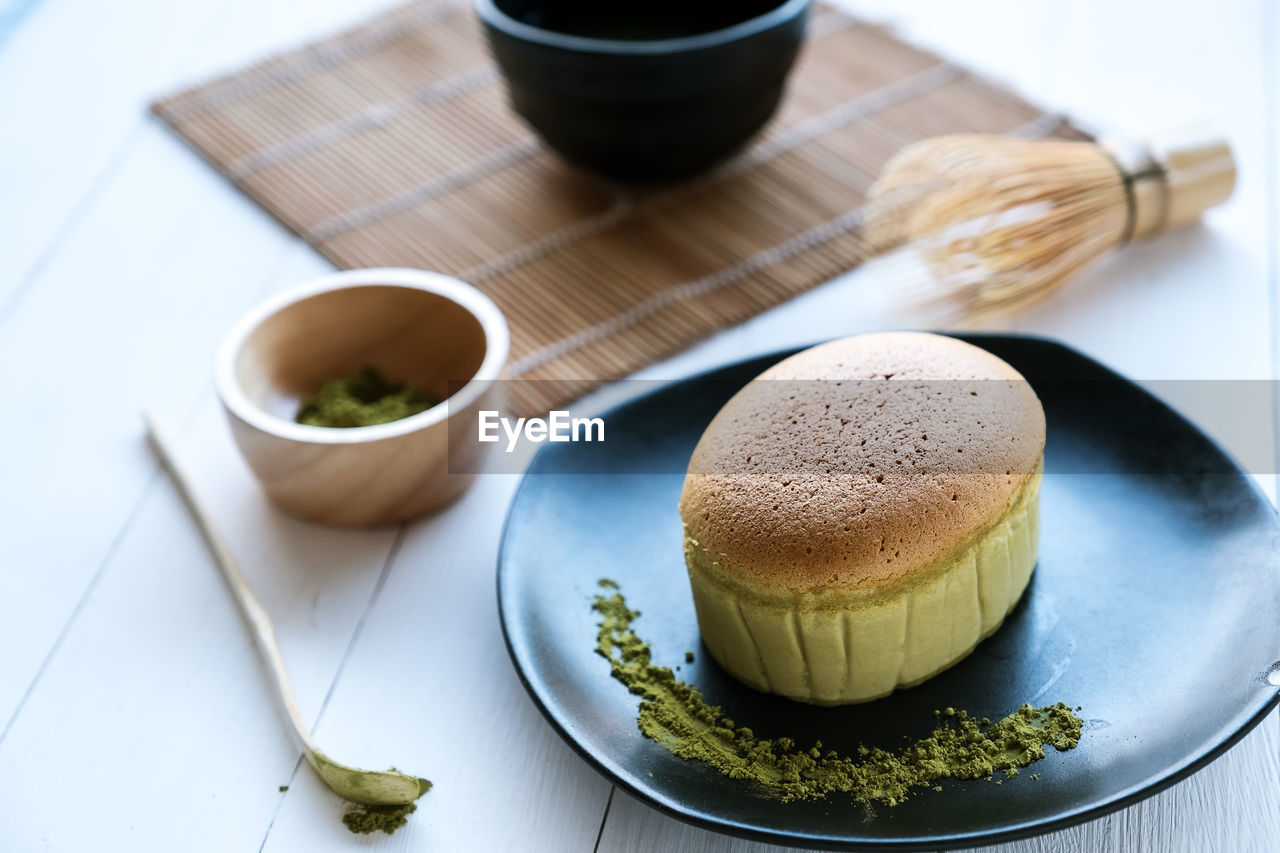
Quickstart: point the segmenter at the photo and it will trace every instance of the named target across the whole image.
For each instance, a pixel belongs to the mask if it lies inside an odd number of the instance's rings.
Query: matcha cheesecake
[[[1045,433],[1044,411],[1029,384],[1007,363],[979,348],[952,338],[924,333],[883,333],[853,337],[805,350],[775,365],[734,396],[712,420],[692,455],[680,500],[685,556],[703,640],[712,656],[730,674],[752,687],[801,701],[828,705],[868,701],[923,681],[958,662],[998,628],[1024,591],[1036,561],[1038,497]]]

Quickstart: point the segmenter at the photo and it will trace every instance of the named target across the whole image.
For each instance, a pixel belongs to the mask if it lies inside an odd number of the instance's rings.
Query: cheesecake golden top
[[[774,365],[736,394],[713,419],[693,452],[680,501],[687,546],[714,572],[751,585],[806,593],[832,589],[890,590],[953,554],[1002,518],[1039,470],[1045,439],[1045,419],[1038,397],[1019,373],[996,356],[957,339],[924,333],[878,333],[852,337],[808,349]]]

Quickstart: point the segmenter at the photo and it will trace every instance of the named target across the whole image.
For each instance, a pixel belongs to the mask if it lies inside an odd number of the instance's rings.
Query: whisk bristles
[[[1100,256],[1125,241],[1131,222],[1130,199],[1122,171],[1106,151],[1094,143],[1056,140],[1031,140],[989,135],[954,135],[925,140],[906,147],[889,161],[868,195],[864,236],[877,252],[909,245],[925,260],[934,292],[971,316],[1013,309],[1041,299]]]

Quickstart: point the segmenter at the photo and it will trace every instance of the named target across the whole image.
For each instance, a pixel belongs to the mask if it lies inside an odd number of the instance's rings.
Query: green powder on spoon
[[[367,805],[360,805],[348,809],[343,816],[343,822],[352,833],[367,834],[380,831],[391,834],[406,824],[408,815],[416,811],[416,803],[381,806]]]

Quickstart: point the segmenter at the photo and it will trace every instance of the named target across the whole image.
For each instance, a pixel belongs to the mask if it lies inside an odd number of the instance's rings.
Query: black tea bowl
[[[674,180],[702,172],[735,152],[769,120],[780,102],[786,79],[802,43],[811,0],[652,0],[637,3],[624,0],[474,0],[494,57],[505,79],[512,106],[550,147],[569,161],[611,178],[629,181]]]

